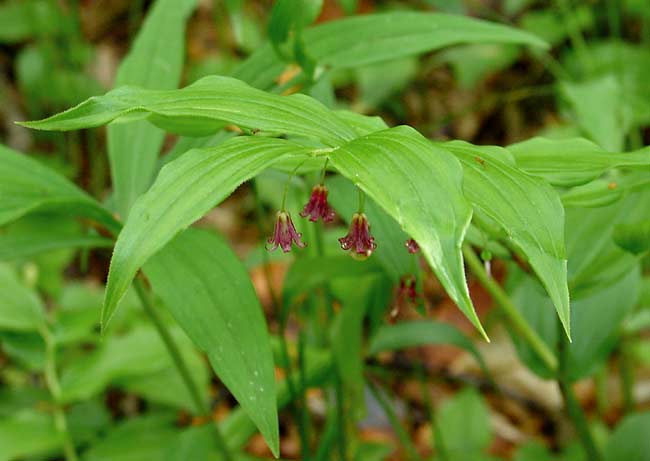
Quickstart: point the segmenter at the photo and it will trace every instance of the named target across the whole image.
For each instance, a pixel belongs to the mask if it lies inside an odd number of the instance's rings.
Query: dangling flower
[[[343,250],[352,250],[351,255],[356,258],[361,259],[365,259],[370,256],[377,246],[374,241],[374,237],[370,234],[370,227],[366,215],[363,213],[355,213],[352,218],[348,234],[344,237],[338,239]]]
[[[395,318],[400,312],[408,308],[412,308],[417,306],[419,297],[416,290],[416,277],[410,274],[408,274],[401,277],[400,280],[395,297],[395,302],[393,308],[390,313],[391,318]]]
[[[413,238],[409,238],[405,243],[405,247],[406,247],[409,253],[413,254],[417,253],[420,249],[420,248],[418,244]]]
[[[302,234],[296,231],[295,227],[288,212],[282,210],[277,213],[277,218],[274,233],[267,241],[270,247],[267,244],[267,250],[274,251],[279,245],[285,254],[290,251],[293,243],[300,248],[304,248],[305,244],[301,240]]]
[[[327,200],[328,194],[328,190],[326,186],[322,184],[319,184],[313,187],[309,201],[299,215],[303,218],[309,216],[310,221],[315,222],[320,218],[322,218],[324,222],[331,222],[335,216],[335,212],[329,205]]]

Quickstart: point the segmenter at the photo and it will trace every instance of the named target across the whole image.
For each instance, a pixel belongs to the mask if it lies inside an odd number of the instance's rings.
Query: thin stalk
[[[478,257],[470,247],[465,245],[463,248],[463,254],[466,262],[472,272],[483,286],[490,294],[496,303],[500,305],[502,311],[506,316],[515,330],[521,335],[550,370],[558,370],[558,361],[556,357],[548,346],[531,327],[523,316],[514,305],[510,298],[501,286],[487,274],[483,265]]]
[[[178,347],[164,321],[154,306],[141,279],[136,277],[134,284],[135,290],[142,305],[144,310],[152,322],[163,342],[189,393],[198,414],[210,416],[210,409],[209,405],[202,397],[198,386],[192,377]],[[219,450],[226,461],[232,460],[233,456],[217,424],[215,422],[215,441]]]
[[[427,414],[432,426],[432,438],[433,444],[439,456],[441,461],[449,461],[449,457],[445,447],[440,428],[438,423],[430,396],[426,374],[422,366],[418,370],[418,378],[420,385],[421,392]]]
[[[598,415],[602,419],[606,413],[608,408],[607,376],[608,368],[606,364],[605,364],[596,372],[595,377],[595,383]]]
[[[419,461],[421,458],[416,449],[408,434],[402,425],[396,413],[391,404],[372,380],[368,380],[368,387],[374,397],[381,407],[389,421],[406,454],[406,459],[408,460]]]
[[[587,456],[590,461],[602,461],[602,456],[593,438],[586,415],[579,402],[576,396],[568,376],[568,340],[564,334],[560,323],[558,320],[558,331],[560,339],[560,362],[558,372],[558,381],[567,412],[572,421],[578,436]]]
[[[337,411],[338,420],[337,429],[337,447],[341,461],[347,460],[347,448],[346,425],[344,398],[342,382],[338,370],[336,370],[335,383],[335,403]],[[333,305],[333,300],[328,286],[326,284],[322,292],[323,301],[325,305],[327,314],[327,323],[331,324],[334,316]],[[324,257],[324,239],[321,225],[316,224],[315,229],[315,237],[317,256]]]
[[[365,194],[359,187],[358,190],[358,212],[360,213],[364,213],[365,205]]]
[[[61,436],[64,454],[66,461],[77,461],[78,457],[69,431],[65,414],[61,401],[62,393],[56,369],[56,344],[54,338],[45,324],[39,330],[39,331],[45,343],[45,367],[44,372],[46,385],[53,399],[54,407],[54,419],[55,427]]]
[[[574,21],[574,17],[569,4],[569,0],[555,0],[556,6],[561,12],[565,28],[569,36],[569,38],[573,47],[576,51],[582,66],[583,71],[585,71],[589,68],[590,58],[586,43],[578,24]]]
[[[635,406],[633,391],[634,385],[634,373],[630,350],[629,349],[629,338],[623,338],[620,348],[619,366],[622,385],[623,403],[625,413],[629,413],[633,411]]]
[[[284,313],[280,302],[272,282],[269,260],[267,252],[263,250],[262,255],[262,262],[265,280],[269,293],[274,314],[280,325],[279,334],[282,358],[282,366],[286,379],[290,399],[289,410],[298,428],[301,442],[301,454],[303,459],[309,459],[309,441],[306,430],[303,426],[304,420],[300,415],[299,410],[296,406],[296,401],[298,397],[293,380],[291,363],[286,336],[286,323]],[[256,220],[260,235],[263,235],[264,230],[262,222],[263,210],[256,183],[253,180],[252,187],[256,208]],[[288,191],[288,186],[291,180],[289,179],[284,189],[282,209],[284,208]]]

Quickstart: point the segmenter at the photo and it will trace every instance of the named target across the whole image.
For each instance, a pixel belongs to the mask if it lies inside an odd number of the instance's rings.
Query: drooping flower
[[[420,249],[420,248],[418,244],[413,238],[409,238],[405,243],[405,247],[406,247],[409,253],[413,254],[417,253]]]
[[[335,216],[335,212],[330,206],[327,200],[328,194],[328,190],[326,186],[322,184],[319,184],[313,187],[309,201],[300,213],[300,217],[309,217],[310,221],[315,222],[320,218],[322,218],[324,222],[331,222]]]
[[[365,213],[355,213],[352,218],[348,234],[345,237],[339,238],[341,248],[346,251],[351,249],[351,255],[356,258],[361,259],[365,259],[370,256],[377,246],[372,235],[370,233],[370,227]]]
[[[271,236],[268,240],[267,250],[274,251],[278,246],[286,253],[290,251],[293,243],[300,248],[304,248],[305,244],[301,240],[302,233],[297,232],[290,216],[288,212],[282,210],[277,213],[277,218],[273,236]]]
[[[393,307],[390,313],[390,318],[395,318],[402,311],[409,308],[413,308],[417,306],[419,297],[416,290],[416,279],[414,275],[408,274],[401,277],[400,280],[399,285],[396,291],[395,300]]]

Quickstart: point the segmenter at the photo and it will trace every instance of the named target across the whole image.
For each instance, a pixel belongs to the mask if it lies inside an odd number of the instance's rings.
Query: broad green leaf
[[[102,326],[105,328],[139,268],[153,255],[167,244],[173,237],[196,221],[211,208],[219,203],[229,195],[241,184],[285,156],[303,154],[308,151],[303,147],[278,139],[252,137],[240,137],[225,142],[218,147],[193,150],[164,166],[151,188],[137,200],[118,238],[111,262],[102,317]]]
[[[650,412],[642,412],[627,416],[616,428],[607,443],[604,455],[605,461],[646,461],[650,460],[650,438],[647,436],[650,431]]]
[[[55,426],[52,416],[48,414],[26,409],[0,419],[0,460],[24,459],[26,457],[55,453],[62,447],[61,437]]]
[[[479,147],[460,141],[454,141],[439,145],[451,152],[461,161],[464,171],[463,185],[466,198],[479,210],[500,225],[508,237],[526,256],[531,266],[546,288],[554,303],[556,310],[568,336],[570,336],[569,293],[567,282],[567,260],[564,245],[564,211],[558,195],[550,185],[538,178],[531,176],[516,168],[509,153],[503,149],[487,147]]]
[[[156,90],[176,89],[180,81],[184,58],[186,20],[196,6],[198,0],[157,0],[149,12],[128,54],[119,67],[114,86],[133,85]],[[153,178],[157,158],[165,135],[163,131],[143,121],[125,125],[112,125],[108,127],[108,151],[114,188],[114,199],[118,213],[125,218],[135,199],[147,189]]]
[[[481,333],[486,336],[473,307],[467,288],[461,251],[461,246],[473,212],[462,194],[462,170],[460,164],[451,154],[434,146],[416,131],[408,127],[397,127],[364,136],[333,151],[329,155],[332,164],[345,176],[352,181],[398,222],[405,232],[417,241],[426,259],[451,298]],[[377,241],[378,248],[383,244]]]
[[[34,211],[49,210],[92,218],[103,224],[112,231],[119,229],[119,225],[107,210],[76,186],[44,165],[33,159],[0,145],[0,225],[6,224]]]
[[[6,330],[25,331],[33,331],[37,330],[43,326],[45,322],[45,310],[39,298],[34,292],[23,285],[16,275],[11,267],[4,264],[0,264],[0,329]]]
[[[112,240],[87,231],[83,231],[77,223],[64,216],[45,214],[46,215],[35,214],[22,218],[8,227],[0,230],[0,261],[26,257],[63,248],[110,248],[113,244]]]
[[[330,68],[351,68],[419,54],[453,45],[471,43],[507,43],[546,47],[546,43],[533,35],[510,27],[462,16],[444,14],[409,11],[396,11],[387,13],[360,15],[329,22],[306,29],[303,33],[306,52],[320,65]],[[270,87],[281,73],[285,65],[274,53],[271,44],[259,48],[233,75],[256,87],[265,89]]]
[[[298,94],[282,96],[257,90],[238,80],[226,77],[212,76],[202,79],[189,86],[179,90],[158,91],[132,87],[121,87],[102,96],[91,98],[69,110],[40,121],[21,123],[27,127],[44,130],[72,130],[100,126],[113,121],[128,122],[145,118],[161,128],[174,133],[201,136],[212,134],[228,123],[262,134],[267,133],[273,134],[282,133],[315,138],[327,144],[336,145],[355,137],[353,131],[320,103],[309,97]]]
[[[372,200],[366,198],[365,211],[371,226],[371,232],[377,242],[382,242],[374,252],[372,258],[376,258],[388,275],[396,282],[404,275],[413,272],[414,264],[413,256],[406,251],[405,243],[409,236],[401,229],[399,224]],[[356,197],[357,191],[354,185],[345,178],[339,176],[328,179],[326,183],[330,189],[329,200],[340,216],[348,224],[356,211],[357,203]]]
[[[228,388],[258,427],[276,456],[279,452],[279,440],[273,359],[264,315],[247,272],[243,265],[225,242],[214,234],[189,228],[170,242],[146,263],[144,271],[150,280],[154,291],[159,295],[179,324],[198,347],[207,354],[211,364],[217,375]]]
[[[397,323],[393,325],[384,325],[380,327],[370,341],[368,353],[372,355],[386,351],[391,351],[427,345],[440,344],[451,344],[467,351],[474,357],[483,370],[487,370],[484,360],[470,339],[454,326],[450,324],[428,320],[417,320]]]
[[[471,388],[467,388],[455,394],[453,398],[443,403],[440,408],[437,416],[440,427],[440,432],[445,449],[450,459],[454,460],[459,459],[485,460],[485,452],[492,438],[491,428],[488,409],[480,394]]]
[[[230,447],[237,449],[241,449],[256,432],[256,426],[243,408],[239,407],[229,413],[228,417],[219,424]],[[329,351],[305,346],[305,386],[310,387],[320,386],[333,376],[332,357]],[[285,378],[279,381],[277,387],[277,400],[278,408],[283,408],[291,402],[291,394]],[[280,341],[276,338],[272,338],[276,361],[280,361],[279,355]],[[295,380],[294,385],[297,393],[302,391],[300,380]],[[290,345],[290,349],[295,349],[295,345]]]
[[[646,171],[650,165],[650,150],[644,149],[629,153],[609,153],[590,141],[579,138],[564,140],[553,140],[542,138],[532,138],[532,139],[508,146],[508,150],[513,154],[518,167],[531,174],[542,177],[553,185],[562,186],[574,186],[584,184],[598,178],[607,170],[613,168],[627,168],[638,169]]]
[[[164,344],[155,330],[149,326],[142,326],[134,329],[125,335],[113,336],[103,340],[99,347],[93,352],[69,364],[61,374],[62,401],[71,402],[88,399],[103,392],[110,384],[127,389],[132,379],[154,375],[169,369],[178,374]],[[175,341],[180,347],[183,358],[189,364],[197,363],[196,353],[188,340],[178,328],[171,330]],[[195,382],[200,383],[202,392],[206,394],[207,375],[204,369],[192,366],[190,371]],[[186,388],[179,379],[176,391],[185,403],[187,409],[198,410],[190,407],[193,403]]]

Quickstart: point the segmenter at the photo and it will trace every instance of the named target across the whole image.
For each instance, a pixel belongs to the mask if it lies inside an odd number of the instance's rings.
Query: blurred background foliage
[[[307,356],[305,400],[281,413],[282,458],[300,457],[300,436],[294,412],[301,409],[310,422],[316,459],[329,459],[337,410],[327,406],[333,356],[358,415],[350,457],[358,460],[403,459],[445,452],[448,460],[514,459],[518,461],[587,460],[561,411],[560,392],[534,354],[514,336],[514,351],[506,333],[493,332],[490,346],[450,332],[445,344],[403,350],[388,337],[375,336],[365,364],[384,386],[364,385],[364,372],[349,355],[350,342],[360,338],[360,321],[340,316],[331,332],[318,332],[319,305],[304,294],[336,276],[331,289],[339,301],[361,303],[370,315],[369,331],[378,331],[395,301],[394,285],[412,261],[386,252],[382,264],[394,269],[387,273],[372,261],[362,268],[332,253],[311,278],[309,260],[289,266],[286,255],[272,254],[269,266],[261,244],[273,219],[265,207],[261,219],[255,193],[270,210],[279,205],[286,174],[267,171],[250,187],[244,187],[200,222],[202,227],[219,230],[246,263],[275,335],[284,327],[272,308],[277,294],[286,306],[299,306],[304,317],[290,315],[286,326],[293,358]],[[539,135],[559,140],[582,135],[609,152],[633,151],[650,143],[650,3],[646,0],[415,0],[409,1],[327,0],[314,3],[300,27],[358,14],[397,9],[432,10],[481,18],[529,30],[553,45],[550,51],[533,51],[515,45],[483,44],[457,46],[432,53],[347,69],[316,69],[307,93],[329,106],[383,117],[389,125],[408,124],[435,140],[461,139],[477,144],[509,145]],[[54,347],[70,432],[84,460],[214,459],[209,423],[191,417],[192,401],[158,338],[131,292],[110,335],[100,339],[98,322],[108,264],[110,243],[100,235],[79,236],[77,224],[56,216],[29,216],[1,230],[0,247],[0,373],[0,459],[57,459],[65,444],[55,429],[50,400],[44,386]],[[99,199],[111,201],[105,129],[61,133],[25,130],[13,121],[42,118],[114,87],[118,68],[152,3],[144,0],[7,0],[0,4],[0,142],[16,150],[26,152],[74,181]],[[650,287],[644,250],[631,252],[625,230],[614,225],[621,218],[647,220],[646,194],[638,193],[603,209],[567,207],[567,240],[575,343],[568,358],[579,401],[588,410],[598,445],[606,447],[607,460],[650,459],[647,434],[650,426],[648,413],[623,418],[626,413],[650,408]],[[210,74],[228,74],[270,38],[282,44],[285,32],[268,27],[273,5],[271,1],[201,0],[188,22],[185,65],[181,87]],[[271,456],[259,435],[183,332],[175,326],[172,332],[230,442],[254,456]],[[550,345],[557,343],[555,314],[539,284],[517,268],[517,260],[493,261],[493,276],[507,285],[517,306]],[[470,336],[475,333],[425,268],[420,308],[400,311],[397,319],[406,322],[428,316],[453,325]],[[612,176],[562,197],[575,205],[600,200],[599,191],[615,181],[635,192],[648,182],[642,175]],[[288,62],[275,90],[289,93],[298,69],[312,67],[308,44],[279,48]],[[491,325],[498,315],[481,285],[470,279],[472,294],[484,324]],[[18,242],[36,238],[39,232],[57,237],[58,243],[30,254],[16,251]],[[391,223],[383,223],[368,205],[376,236],[403,241]],[[311,348],[301,332],[332,336],[332,351]],[[331,200],[337,209],[346,211],[345,180],[335,178]],[[430,342],[430,330],[404,332],[414,347]],[[303,183],[289,197],[295,210],[307,199]],[[177,156],[174,136],[165,136],[163,150]],[[287,359],[279,341],[274,340],[276,364]],[[325,242],[335,242],[345,223],[325,234]],[[489,241],[490,252],[498,258],[509,251]],[[470,240],[482,247],[486,236],[470,233]],[[279,400],[287,405],[290,391],[284,386]],[[51,320],[47,329],[38,326],[45,315]],[[445,443],[434,449],[432,437]],[[386,389],[395,391],[389,404]],[[66,247],[73,240],[80,251]]]

